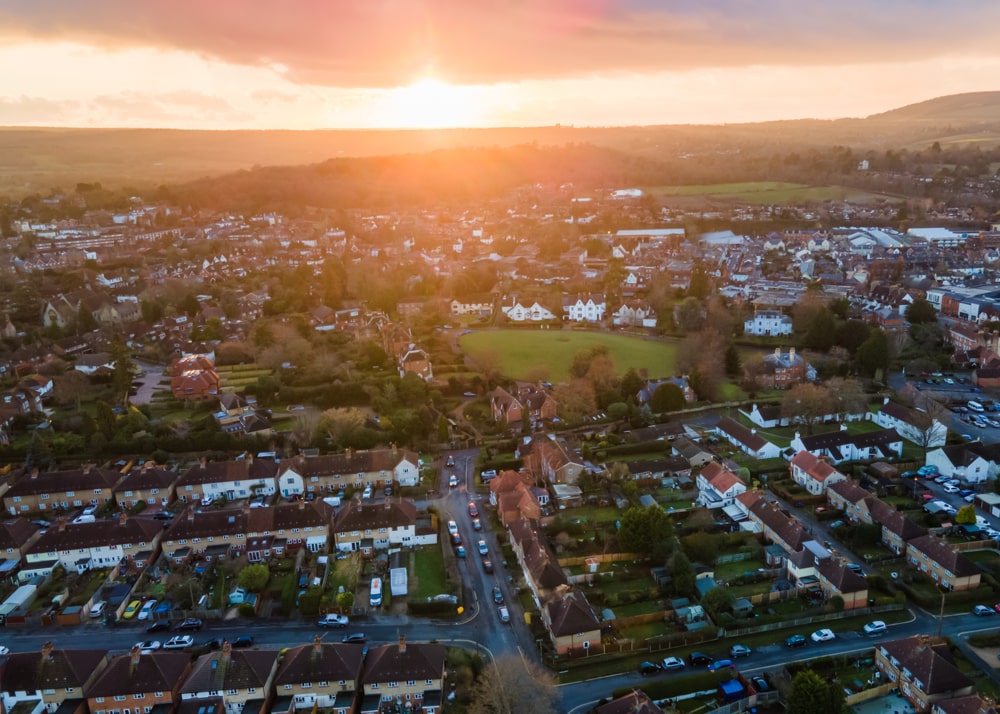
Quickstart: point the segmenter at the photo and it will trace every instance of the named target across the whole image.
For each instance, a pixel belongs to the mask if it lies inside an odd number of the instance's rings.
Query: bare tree
[[[833,413],[833,406],[831,397],[828,389],[809,383],[794,385],[786,394],[781,404],[781,413],[783,417],[804,422],[807,426],[807,430],[810,434],[814,425],[821,422],[827,414]]]
[[[469,709],[480,714],[556,714],[559,695],[551,675],[533,663],[523,662],[520,658],[508,655],[498,658],[492,666],[487,667],[476,682]]]
[[[829,380],[826,385],[829,393],[833,410],[842,420],[853,414],[864,413],[868,402],[868,398],[860,381],[852,378],[835,377]]]

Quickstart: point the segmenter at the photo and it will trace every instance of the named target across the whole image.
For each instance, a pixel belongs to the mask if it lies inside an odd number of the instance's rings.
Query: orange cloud
[[[109,47],[153,47],[186,50],[228,62],[277,68],[299,83],[345,87],[381,87],[406,85],[428,72],[452,83],[486,83],[589,76],[612,73],[646,73],[719,67],[825,65],[898,62],[969,49],[993,55],[1000,52],[993,36],[1000,21],[1000,4],[990,0],[944,3],[937,0],[843,0],[833,3],[810,0],[767,0],[762,2],[677,0],[370,0],[359,2],[316,0],[277,2],[270,0],[63,0],[5,0],[0,5],[0,35],[78,41]]]

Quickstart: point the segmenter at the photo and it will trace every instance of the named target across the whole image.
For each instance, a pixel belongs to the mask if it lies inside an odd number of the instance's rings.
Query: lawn
[[[451,592],[453,588],[446,578],[443,553],[439,546],[425,546],[415,550],[415,571],[417,583],[411,595],[415,600],[423,601],[432,596]]]
[[[462,336],[459,343],[463,352],[475,360],[477,355],[488,355],[499,360],[499,369],[505,376],[516,379],[537,378],[543,371],[551,382],[567,381],[574,354],[602,345],[606,346],[614,360],[618,373],[623,374],[630,368],[647,371],[651,378],[673,376],[677,347],[676,343],[656,341],[597,332],[574,332],[559,330],[483,330]]]

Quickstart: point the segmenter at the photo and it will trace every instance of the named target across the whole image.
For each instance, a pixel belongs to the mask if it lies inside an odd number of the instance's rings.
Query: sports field
[[[554,330],[483,330],[462,336],[459,343],[464,353],[474,360],[478,354],[496,354],[503,376],[515,379],[527,379],[544,374],[543,379],[554,382],[561,382],[567,380],[574,355],[598,345],[606,345],[615,362],[619,375],[623,375],[629,368],[645,369],[650,378],[673,376],[677,344],[611,334]]]
[[[672,197],[703,197],[726,201],[737,201],[745,203],[774,205],[778,204],[803,203],[832,200],[849,200],[857,202],[863,202],[880,197],[880,195],[842,186],[812,186],[804,184],[766,181],[703,185],[667,186],[646,187],[643,190],[652,195],[665,198]]]

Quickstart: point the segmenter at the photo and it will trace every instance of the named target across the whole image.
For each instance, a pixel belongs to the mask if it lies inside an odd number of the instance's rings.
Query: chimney
[[[387,496],[384,499],[384,509],[386,510],[390,510],[391,508],[391,498]]]
[[[58,532],[64,532],[66,528],[67,522],[66,517],[65,519],[64,517],[59,519],[58,528]]]
[[[141,651],[139,645],[134,645],[130,651],[130,672],[133,672],[138,665],[140,660],[141,655]]]
[[[305,497],[301,497],[298,502],[298,509],[299,511],[303,511],[305,510],[306,502],[304,498]]]
[[[221,652],[221,661],[225,662],[229,662],[231,659],[231,645],[228,640],[224,640],[222,645]]]
[[[406,648],[405,635],[399,634],[398,649],[399,654],[405,654]]]
[[[195,510],[193,506],[188,507],[186,514],[188,522],[193,522],[195,517]]]
[[[43,660],[50,661],[53,659],[54,645],[52,641],[47,641],[43,643],[41,652]]]
[[[790,363],[795,361],[796,351],[795,347],[791,347],[789,350],[789,359]]]
[[[248,453],[246,458],[246,462],[248,466],[252,466],[254,459],[254,457],[252,453]]]
[[[199,466],[203,472],[206,468],[206,458],[203,456],[199,458]]]
[[[148,469],[148,462],[144,461],[140,469],[140,473],[144,474],[147,473]]]
[[[397,454],[397,444],[393,441],[391,445],[392,452],[393,456]]]
[[[313,642],[313,646],[312,653],[314,657],[320,656],[322,652],[322,635],[315,635]]]
[[[774,357],[776,358],[780,358],[781,352],[781,351],[780,347],[776,347],[774,351]]]
[[[88,463],[83,465],[82,470],[83,474],[86,475],[90,473],[91,469],[91,464]]]
[[[353,449],[349,447],[347,447],[345,451],[345,455],[348,460],[352,458],[353,453]]]
[[[123,510],[119,514],[119,525],[123,527],[127,525],[128,516],[127,512]]]
[[[30,479],[34,480],[38,478],[39,471],[37,467],[33,467],[30,473]]]

